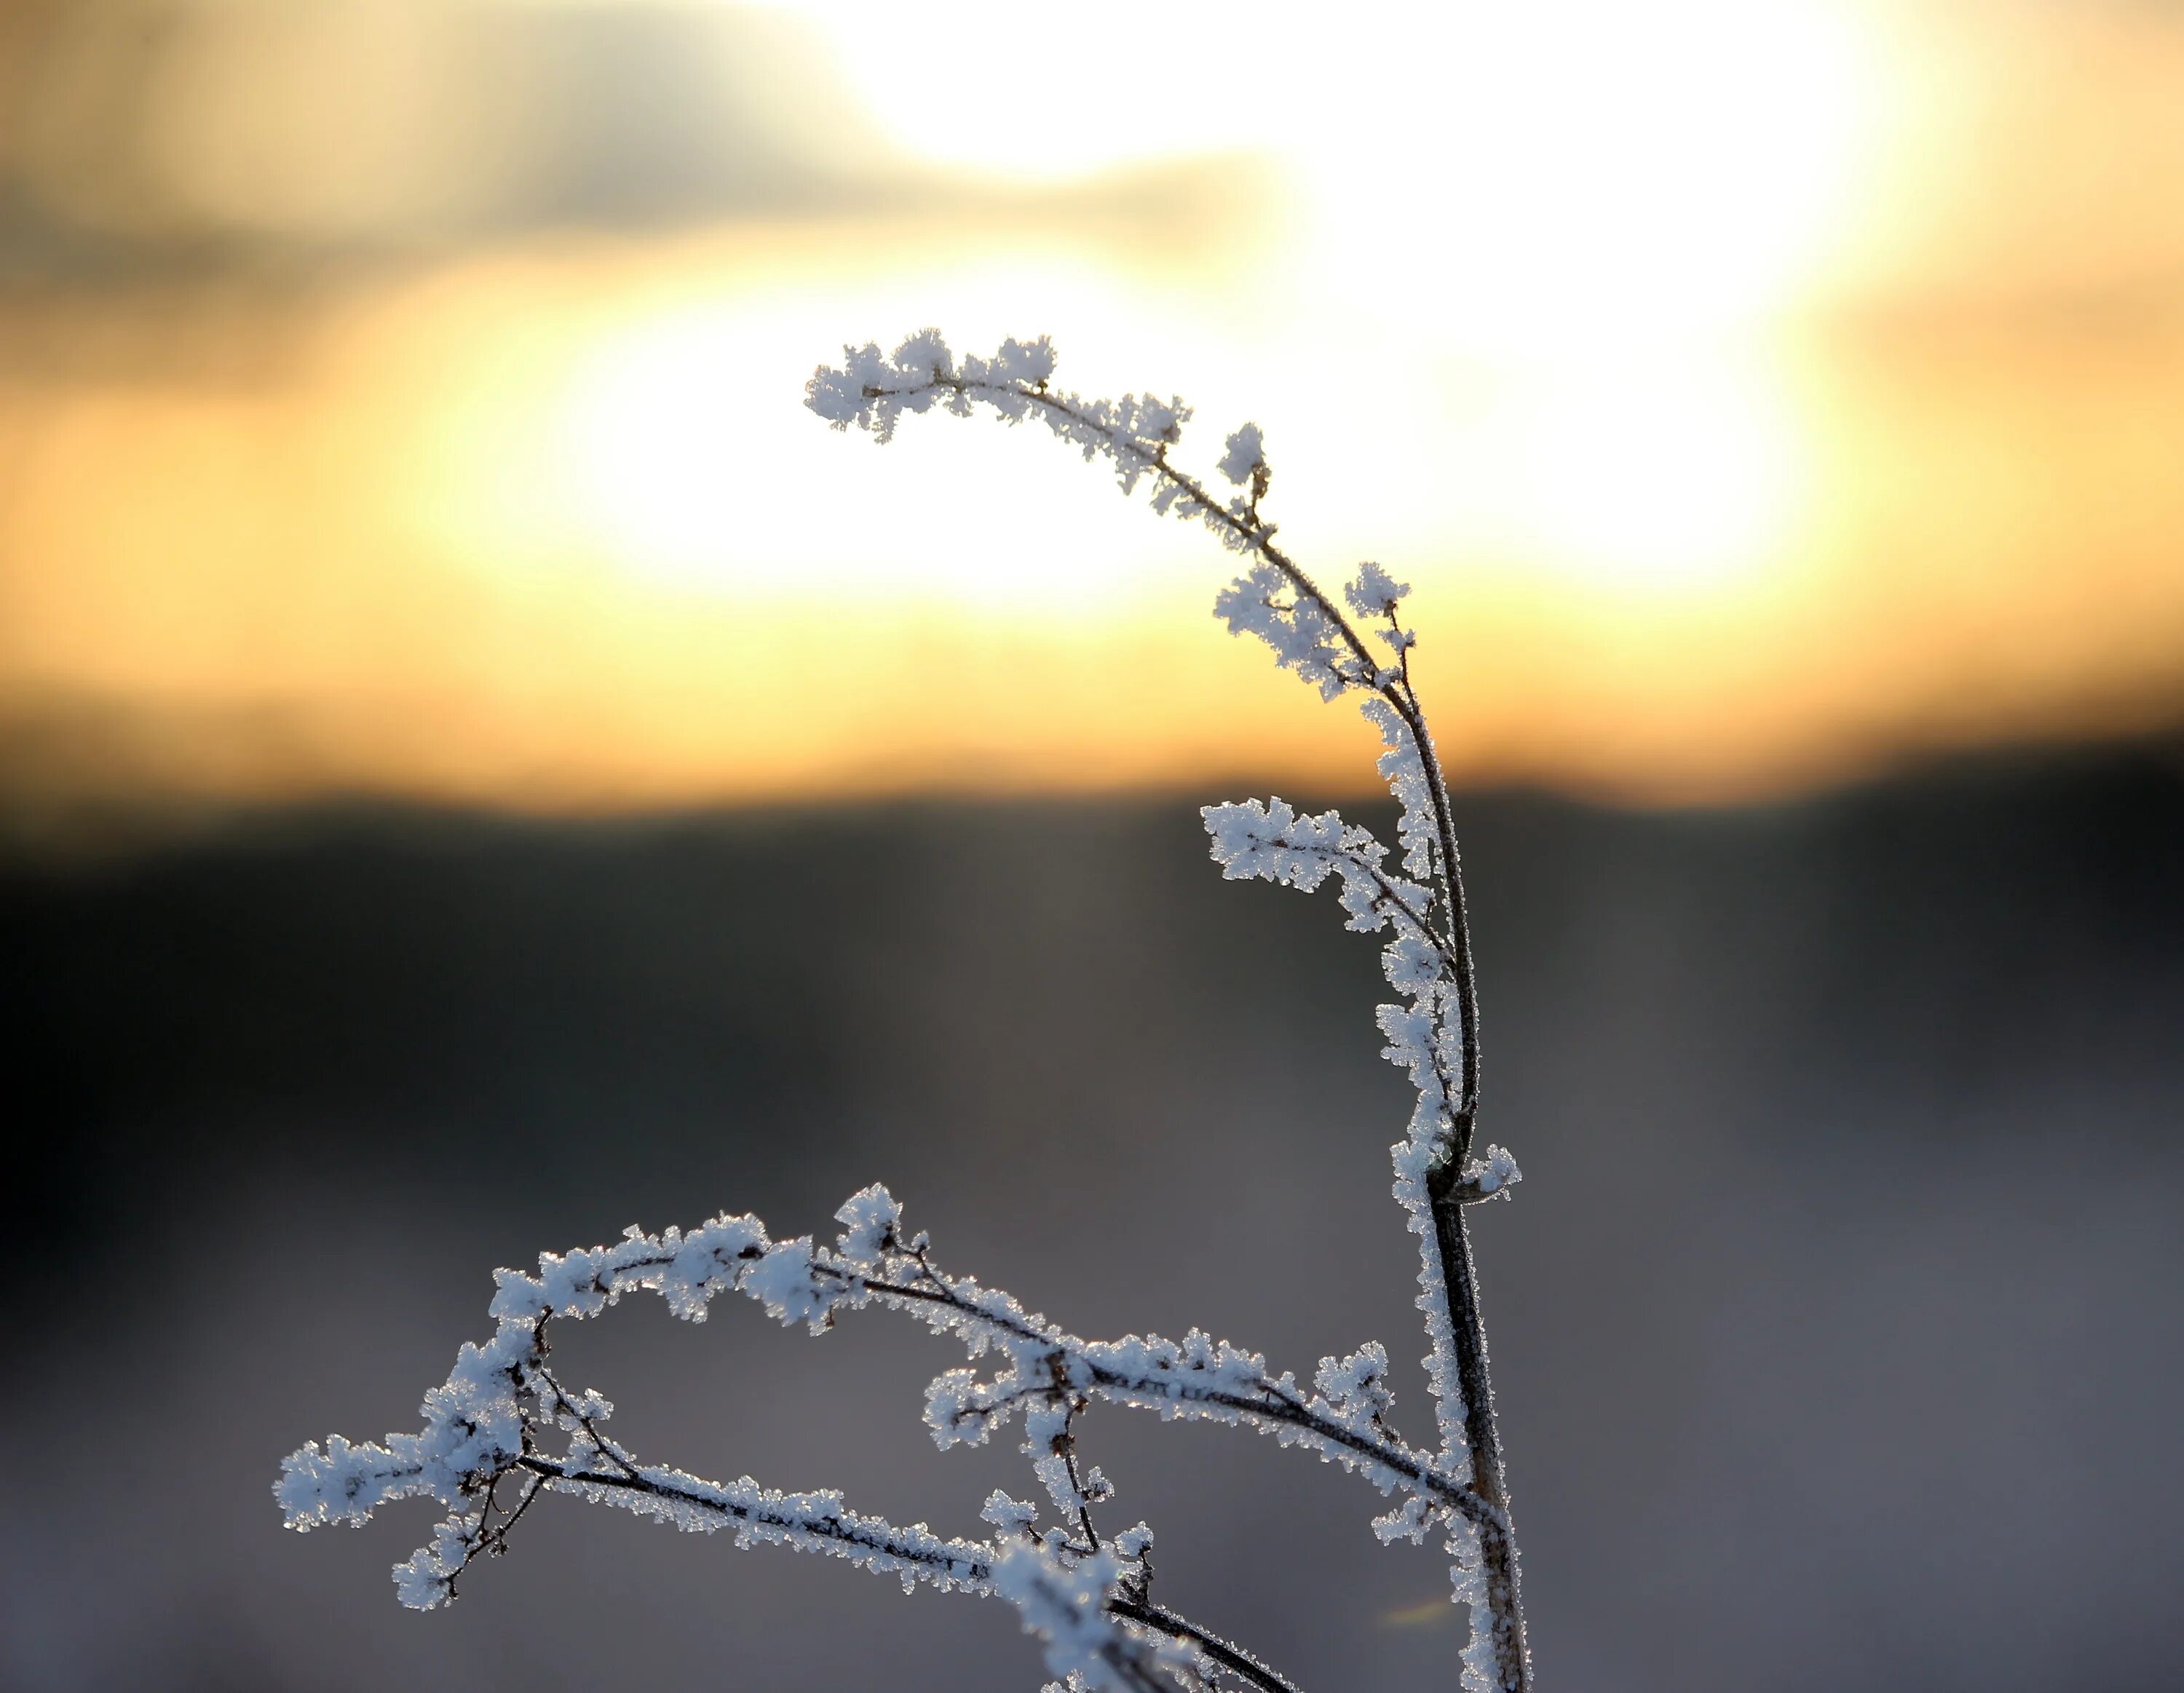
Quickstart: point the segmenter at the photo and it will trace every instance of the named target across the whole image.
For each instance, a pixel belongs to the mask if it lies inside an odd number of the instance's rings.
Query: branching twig
[[[1396,664],[1381,666],[1344,609],[1279,543],[1259,508],[1270,481],[1258,430],[1249,424],[1229,438],[1221,471],[1248,491],[1225,504],[1168,458],[1188,408],[1146,398],[1088,402],[1050,388],[1054,355],[1048,342],[1007,342],[993,359],[954,359],[939,335],[929,331],[905,342],[889,360],[872,347],[846,349],[845,366],[814,376],[808,403],[839,427],[857,424],[887,439],[902,410],[924,410],[938,399],[960,413],[982,400],[1012,422],[1034,415],[1086,454],[1112,456],[1127,493],[1139,478],[1151,478],[1155,509],[1204,521],[1232,549],[1262,559],[1271,576],[1247,575],[1222,600],[1232,627],[1265,638],[1281,660],[1330,697],[1355,689],[1368,692],[1391,751],[1382,765],[1403,807],[1412,869],[1432,877],[1428,927],[1446,967],[1425,1013],[1436,1037],[1399,1057],[1433,1084],[1420,1087],[1427,1125],[1413,1124],[1413,1156],[1398,1185],[1419,1234],[1436,1357],[1435,1384],[1445,1409],[1461,1406],[1454,1423],[1444,1418],[1445,1445],[1463,1444],[1479,1492],[1507,1520],[1508,1489],[1492,1399],[1475,1273],[1463,1214],[1479,1106],[1479,1020],[1474,955],[1447,782],[1409,672],[1412,637],[1395,612],[1404,590],[1369,564],[1345,596],[1359,613],[1385,616]],[[1522,1693],[1529,1682],[1513,1540],[1506,1528],[1482,1537],[1480,1551],[1496,1666],[1490,1685]],[[1279,859],[1264,862],[1238,845],[1224,858],[1231,873],[1263,874],[1313,886]]]
[[[1407,1069],[1418,1098],[1407,1135],[1393,1148],[1396,1194],[1420,1242],[1420,1282],[1440,1439],[1436,1451],[1412,1447],[1389,1423],[1388,1357],[1378,1343],[1320,1363],[1309,1389],[1254,1354],[1201,1334],[1085,1340],[978,1282],[942,1272],[884,1189],[867,1188],[842,1206],[837,1241],[773,1240],[755,1217],[721,1216],[691,1231],[630,1232],[616,1245],[542,1256],[537,1277],[499,1271],[493,1340],[464,1348],[448,1381],[426,1397],[424,1428],[362,1446],[336,1437],[291,1455],[275,1490],[292,1527],[363,1522],[383,1502],[423,1495],[445,1509],[432,1542],[395,1572],[405,1603],[443,1604],[475,1557],[497,1554],[541,1492],[554,1491],[757,1543],[843,1557],[903,1582],[1005,1598],[1016,1606],[1070,1693],[1241,1684],[1263,1693],[1297,1693],[1292,1684],[1242,1649],[1152,1601],[1150,1529],[1102,1534],[1093,1513],[1112,1491],[1098,1470],[1081,1467],[1076,1422],[1092,1400],[1251,1428],[1357,1473],[1394,1501],[1373,1527],[1384,1540],[1445,1534],[1474,1624],[1462,1676],[1468,1693],[1529,1693],[1529,1676],[1508,1499],[1464,1207],[1505,1194],[1519,1173],[1499,1147],[1472,1157],[1478,1102],[1478,1017],[1473,955],[1447,786],[1411,675],[1413,635],[1397,610],[1408,589],[1365,564],[1336,600],[1279,546],[1260,509],[1272,481],[1255,425],[1230,435],[1219,471],[1242,491],[1225,502],[1169,458],[1189,409],[1147,397],[1091,402],[1051,388],[1051,347],[1010,341],[993,359],[956,359],[930,331],[885,356],[869,346],[812,378],[808,403],[832,422],[889,437],[902,412],[990,404],[1011,422],[1034,416],[1084,453],[1112,459],[1125,492],[1149,480],[1155,510],[1200,519],[1252,564],[1217,602],[1232,630],[1256,636],[1326,698],[1358,693],[1386,748],[1379,766],[1400,805],[1401,875],[1383,844],[1333,813],[1302,816],[1279,799],[1205,807],[1214,855],[1229,878],[1262,877],[1307,890],[1334,878],[1351,928],[1389,933],[1383,968],[1407,1003],[1379,1008],[1387,1057]],[[956,1540],[851,1512],[834,1493],[788,1494],[644,1464],[600,1431],[613,1407],[594,1392],[569,1393],[547,1364],[551,1323],[591,1317],[635,1291],[659,1293],[677,1316],[702,1322],[716,1295],[733,1290],[818,1334],[841,1312],[876,1306],[914,1317],[995,1366],[946,1371],[928,1389],[925,1417],[939,1445],[978,1444],[1021,1411],[1024,1445],[1060,1520],[1040,1532],[1036,1507],[995,1492],[980,1515],[995,1529],[989,1540]],[[512,1476],[524,1490],[499,1521],[499,1484]],[[1390,649],[1377,660],[1362,627]]]

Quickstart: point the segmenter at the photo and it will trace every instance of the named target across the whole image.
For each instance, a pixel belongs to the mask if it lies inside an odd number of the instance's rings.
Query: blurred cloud
[[[1357,7],[1310,25],[1177,8],[1154,42],[1061,14],[956,1],[925,7],[231,0],[14,0],[0,9],[0,796],[12,810],[364,790],[574,808],[911,788],[1078,788],[1256,774],[1352,783],[1362,736],[1292,693],[1203,620],[1222,563],[1208,543],[1124,506],[1050,444],[934,424],[878,455],[822,432],[795,405],[804,376],[840,342],[940,322],[963,344],[1050,330],[1070,381],[1096,393],[1158,379],[1204,406],[1208,438],[1250,415],[1268,429],[1285,535],[1327,571],[1376,555],[1419,582],[1428,679],[1460,770],[1654,800],[1786,790],[1961,744],[2163,732],[2184,718],[2184,15],[2156,7],[1680,0],[1640,13],[1584,0],[1524,8]]]
[[[404,0],[233,0],[150,5],[117,0],[58,4],[21,0],[13,8],[13,131],[7,164],[25,227],[10,246],[20,270],[95,254],[123,267],[201,259],[209,242],[232,259],[253,245],[365,252],[498,238],[542,226],[636,228],[784,211],[810,213],[871,198],[887,184],[884,149],[805,29],[769,13],[684,7],[524,8]]]

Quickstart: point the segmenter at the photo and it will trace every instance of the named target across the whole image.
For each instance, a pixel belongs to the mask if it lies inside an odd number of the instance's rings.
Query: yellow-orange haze
[[[939,324],[962,346],[1050,331],[1070,387],[1178,391],[1199,406],[1198,464],[1246,416],[1266,426],[1284,537],[1329,577],[1369,555],[1416,583],[1424,687],[1457,771],[1656,801],[1780,792],[1951,746],[2144,732],[2184,716],[2184,14],[2140,6],[1675,3],[1457,8],[1426,31],[1401,8],[1361,8],[1341,36],[1269,23],[1245,43],[1192,22],[1251,97],[1162,82],[1073,25],[961,2],[928,16],[980,93],[954,103],[905,98],[900,8],[647,8],[545,5],[180,5],[153,46],[104,4],[0,10],[1,234],[0,805],[22,816],[113,801],[277,799],[363,792],[548,808],[1275,779],[1318,789],[1362,786],[1371,738],[1222,633],[1206,612],[1233,561],[1206,534],[1156,521],[1044,436],[930,416],[884,451],[831,433],[800,408],[802,380],[841,343]],[[1105,97],[1099,125],[1039,120]]]

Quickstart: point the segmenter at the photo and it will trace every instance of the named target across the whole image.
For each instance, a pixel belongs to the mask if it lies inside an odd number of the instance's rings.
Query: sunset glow
[[[226,10],[173,71],[154,114],[179,217],[294,243],[404,239],[371,263],[131,273],[92,291],[30,279],[0,293],[0,779],[18,810],[128,795],[278,798],[358,790],[552,807],[1198,782],[1235,773],[1318,782],[1353,768],[1359,732],[1234,650],[1205,612],[1230,562],[1204,536],[1150,518],[1043,437],[922,418],[885,452],[833,435],[800,409],[804,378],[843,342],[940,324],[959,347],[1050,332],[1068,385],[1098,393],[1157,384],[1201,408],[1188,459],[1248,416],[1267,429],[1284,537],[1329,572],[1369,555],[1418,582],[1427,677],[1462,772],[1658,800],[1786,791],[1937,748],[2157,727],[2184,714],[2184,218],[2159,187],[2184,169],[2184,23],[2030,6],[1984,31],[1940,7],[1875,9],[1846,0],[1447,8],[1437,22],[1367,5],[1338,31],[1234,26],[1228,14],[1177,8],[1165,50],[1223,75],[1162,75],[1137,39],[1020,6],[688,8],[719,39],[719,96],[807,173],[768,178],[724,141],[705,214],[488,218],[552,153],[536,111],[447,118],[499,125],[493,181],[420,176],[424,121],[393,152],[301,150],[273,183],[261,144],[364,64],[374,100],[431,100],[448,34],[604,8],[444,4],[373,14],[370,54]],[[126,235],[138,213],[87,176],[50,174],[47,203]],[[270,65],[287,102],[193,120],[202,87],[247,88]],[[2048,70],[2064,47],[2101,78]],[[795,69],[760,75],[737,42]]]

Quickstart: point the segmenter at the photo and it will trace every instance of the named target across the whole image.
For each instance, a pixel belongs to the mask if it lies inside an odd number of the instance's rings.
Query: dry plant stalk
[[[1407,1071],[1418,1100],[1406,1136],[1392,1148],[1396,1195],[1415,1234],[1438,1438],[1432,1449],[1412,1445],[1390,1426],[1387,1355],[1378,1342],[1320,1362],[1310,1384],[1205,1333],[1087,1341],[978,1282],[943,1271],[884,1188],[863,1189],[838,1211],[838,1238],[774,1240],[755,1217],[721,1215],[688,1232],[629,1230],[617,1245],[541,1256],[537,1276],[499,1270],[493,1339],[462,1348],[450,1377],[425,1397],[423,1428],[378,1444],[310,1443],[286,1460],[274,1492],[291,1528],[362,1523],[383,1502],[423,1495],[446,1508],[430,1543],[394,1570],[400,1599],[422,1609],[449,1601],[472,1561],[505,1551],[512,1528],[547,1491],[629,1509],[680,1527],[845,1558],[904,1584],[1006,1598],[1043,1643],[1049,1670],[1071,1691],[1244,1687],[1292,1693],[1292,1684],[1244,1649],[1155,1601],[1149,1528],[1103,1533],[1095,1518],[1113,1490],[1078,1454],[1077,1418],[1095,1401],[1247,1427],[1352,1470],[1393,1501],[1373,1526],[1384,1541],[1442,1534],[1472,1626],[1460,1678],[1470,1693],[1525,1693],[1531,1685],[1508,1498],[1465,1207],[1505,1195],[1519,1172],[1498,1146],[1473,1156],[1479,1067],[1473,963],[1449,794],[1409,667],[1415,636],[1399,614],[1407,588],[1367,562],[1334,601],[1281,549],[1261,510],[1271,476],[1256,425],[1228,436],[1217,471],[1239,491],[1223,499],[1170,460],[1190,409],[1147,396],[1089,401],[1051,386],[1055,354],[1045,338],[957,361],[937,331],[922,332],[886,355],[870,344],[811,378],[806,404],[834,426],[890,438],[902,413],[989,406],[1010,423],[1035,417],[1090,459],[1111,459],[1125,493],[1148,482],[1154,510],[1201,521],[1249,563],[1216,606],[1232,632],[1255,635],[1327,699],[1355,693],[1384,741],[1379,766],[1401,806],[1400,855],[1334,812],[1302,816],[1279,799],[1204,807],[1213,856],[1228,878],[1263,877],[1309,891],[1334,877],[1351,929],[1387,933],[1383,967],[1405,1003],[1379,1008],[1385,1056]],[[716,1294],[745,1294],[778,1320],[824,1332],[841,1312],[878,1306],[911,1315],[993,1366],[946,1371],[928,1389],[924,1417],[939,1446],[981,1443],[1014,1415],[1054,1516],[996,1490],[981,1510],[988,1538],[951,1538],[849,1510],[837,1492],[783,1493],[745,1479],[725,1485],[639,1460],[602,1429],[613,1407],[595,1392],[568,1390],[550,1366],[551,1324],[590,1317],[638,1289],[661,1295],[676,1315],[702,1323]]]

